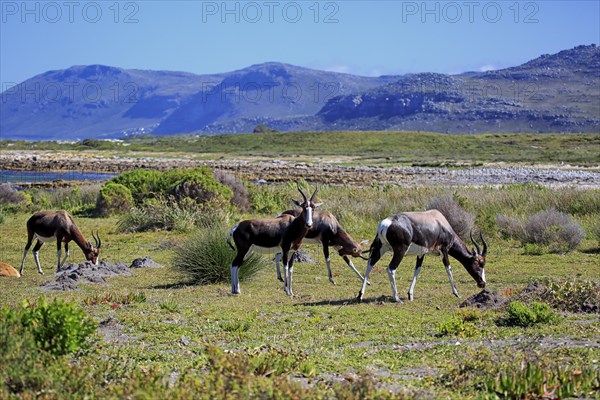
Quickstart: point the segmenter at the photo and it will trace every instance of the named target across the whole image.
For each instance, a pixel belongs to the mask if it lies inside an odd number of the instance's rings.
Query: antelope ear
[[[321,205],[324,203],[313,203],[315,209],[321,207]]]
[[[88,244],[88,248],[91,249],[93,248],[91,241],[87,241],[89,242],[86,244]]]
[[[369,243],[369,240],[364,240],[359,243],[361,246],[365,245]]]
[[[292,201],[296,206],[301,207],[302,205],[303,204],[299,201],[294,199]]]
[[[475,248],[473,248],[472,251],[472,253],[476,256],[480,255],[479,254]]]

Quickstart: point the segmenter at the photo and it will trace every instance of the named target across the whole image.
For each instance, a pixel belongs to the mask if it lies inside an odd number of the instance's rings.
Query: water
[[[107,180],[115,176],[115,174],[77,171],[52,172],[42,171],[22,171],[0,170],[0,183],[23,183],[46,182],[51,182],[58,179],[66,181],[90,181]]]

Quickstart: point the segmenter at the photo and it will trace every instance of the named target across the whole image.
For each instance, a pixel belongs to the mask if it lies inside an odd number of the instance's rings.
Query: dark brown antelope
[[[292,258],[293,254],[300,246],[304,237],[313,223],[313,210],[320,205],[313,201],[318,190],[318,186],[309,199],[297,184],[298,189],[303,197],[303,202],[297,205],[303,209],[299,216],[285,215],[273,218],[262,218],[242,221],[232,229],[227,240],[229,244],[237,253],[230,267],[232,284],[232,294],[240,294],[239,277],[239,269],[242,265],[246,256],[251,250],[258,251],[271,251],[278,250],[283,253],[284,275],[284,290],[288,296],[293,296],[292,286],[293,264]],[[235,243],[235,249],[231,242],[231,237]],[[292,254],[288,254],[292,249]]]
[[[309,242],[320,243],[322,246],[327,268],[329,281],[335,285],[336,283],[333,278],[330,264],[329,247],[333,247],[360,279],[362,281],[363,277],[353,264],[348,256],[366,258],[362,256],[362,245],[369,241],[358,243],[343,229],[334,215],[327,211],[319,210],[314,213],[313,218],[313,224],[305,236],[304,241]],[[275,258],[277,270],[277,278],[282,281],[279,262],[282,253],[277,253]],[[301,209],[285,210],[282,215],[290,214],[288,215],[298,216],[302,211]]]
[[[41,267],[38,256],[38,252],[44,243],[49,242],[56,241],[57,247],[57,273],[65,262],[70,253],[68,246],[69,241],[73,241],[80,247],[84,254],[87,261],[97,264],[101,243],[100,237],[91,233],[95,241],[95,246],[92,246],[91,242],[87,241],[74,222],[71,216],[65,211],[41,211],[32,215],[27,222],[28,239],[24,251],[20,269],[20,273],[23,274],[24,264],[27,253],[31,246],[34,239],[38,240],[33,249],[33,254],[36,265],[40,274],[44,274]],[[65,255],[61,262],[61,243],[64,243]]]
[[[484,288],[486,284],[484,269],[488,245],[480,234],[483,245],[483,252],[472,236],[470,237],[475,247],[471,252],[454,231],[445,217],[437,210],[429,210],[424,212],[406,212],[386,218],[379,223],[376,236],[370,248],[368,262],[362,286],[358,296],[358,301],[362,300],[367,282],[368,276],[373,267],[386,251],[393,250],[393,256],[387,269],[391,285],[393,298],[396,302],[400,302],[396,286],[395,275],[396,270],[405,255],[417,255],[417,260],[413,277],[408,294],[409,301],[413,301],[413,292],[417,277],[420,272],[423,260],[425,254],[441,255],[454,295],[460,297],[454,283],[449,258],[451,256],[460,262],[477,283],[478,287]]]

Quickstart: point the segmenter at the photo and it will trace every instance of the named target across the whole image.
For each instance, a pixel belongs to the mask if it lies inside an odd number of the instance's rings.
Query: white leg
[[[374,266],[369,263],[368,263],[364,277],[360,292],[359,293],[358,299],[357,299],[359,302],[362,301],[365,291],[368,280],[368,277],[373,267]]]
[[[392,292],[392,296],[395,302],[399,302],[400,303],[402,302],[399,298],[397,289],[396,284],[395,276],[396,270],[392,270],[392,269],[388,267],[387,270],[390,281]]]
[[[458,292],[455,286],[450,265],[449,264],[446,268],[446,271],[452,288],[452,292],[455,296],[459,298],[461,297]]]
[[[33,251],[33,254],[36,265],[40,274],[44,275],[44,274],[41,267],[37,251]]]
[[[231,265],[230,268],[232,287],[232,294],[234,295],[239,294],[241,293],[239,285],[239,267],[238,267]]]
[[[23,275],[24,264],[26,257],[27,252],[28,254],[28,249],[25,249],[23,253],[23,256],[21,265],[20,270],[20,274]]]
[[[328,272],[328,278],[330,282],[334,285],[336,285],[336,283],[333,278],[330,265],[330,257],[327,257],[325,261],[326,261],[326,264]]]
[[[71,251],[67,250],[65,256],[61,262],[60,263],[59,267],[62,267],[65,263],[70,254],[70,252]]]
[[[364,279],[364,278],[356,268],[350,259],[346,257],[345,259],[348,265],[355,273],[359,278],[362,282]],[[367,281],[367,285],[370,285],[370,283],[371,282]]]
[[[292,284],[293,266],[285,265],[284,270],[284,289],[287,295],[291,297],[292,295],[293,297]]]
[[[417,268],[416,266],[414,273],[413,278],[410,285],[408,293],[408,297],[409,301],[413,301],[414,297],[414,295],[413,297],[414,289],[418,275],[420,274],[421,268],[419,265]]]
[[[277,273],[277,279],[282,282],[283,282],[283,280],[280,269],[281,256],[282,256],[280,252],[277,252],[275,256],[276,269]]]

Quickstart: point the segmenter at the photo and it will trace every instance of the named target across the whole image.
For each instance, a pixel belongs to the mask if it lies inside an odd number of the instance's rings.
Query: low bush
[[[528,301],[541,301],[559,310],[577,313],[600,313],[600,282],[588,281],[569,280],[565,281],[550,279],[532,282],[519,294],[519,298]]]
[[[179,200],[183,197],[189,197],[201,204],[217,199],[229,201],[233,195],[230,189],[213,177],[212,169],[205,167],[188,169],[173,169],[165,171],[142,169],[137,169],[125,172],[110,180],[109,183],[120,184],[126,187],[132,195],[135,202],[139,205],[148,199],[171,195]]]
[[[497,225],[502,235],[506,238],[513,238],[519,240],[523,245],[532,244],[543,246],[551,252],[556,253],[572,251],[579,245],[585,234],[580,225],[574,221],[571,215],[552,209],[532,214],[527,220],[523,221],[505,216],[497,216]],[[537,247],[533,253],[541,251]]]
[[[188,232],[197,227],[206,228],[219,225],[227,225],[230,217],[227,208],[210,208],[206,206],[198,204],[190,199],[183,199],[179,202],[171,197],[160,197],[156,199],[151,199],[139,206],[132,207],[129,211],[121,216],[116,224],[117,231],[124,232],[138,232],[163,230],[170,231]]]
[[[540,323],[552,323],[558,318],[549,305],[541,302],[532,302],[530,306],[527,305],[519,301],[513,301],[506,306],[506,316],[502,318],[498,321],[500,325],[511,326],[528,327]]]
[[[225,173],[221,171],[215,171],[214,176],[219,182],[226,186],[230,188],[233,194],[231,199],[231,203],[237,207],[239,211],[244,212],[250,210],[250,200],[249,193],[247,188],[242,180],[232,175]]]
[[[175,256],[172,263],[173,267],[192,283],[197,284],[206,284],[230,282],[230,266],[236,254],[229,246],[226,241],[229,231],[222,227],[214,227],[192,235],[180,246],[175,249]],[[266,260],[258,254],[252,253],[245,260],[243,265],[240,269],[239,276],[240,281],[247,280],[267,265]]]
[[[429,202],[426,209],[436,209],[444,215],[456,233],[463,239],[468,238],[471,231],[472,231],[475,219],[473,215],[468,212],[455,200],[453,196],[448,195],[444,196],[433,197]]]
[[[48,304],[44,297],[40,297],[37,302],[25,302],[21,308],[16,310],[4,308],[0,311],[2,324],[20,324],[24,331],[31,333],[38,348],[51,354],[59,356],[72,353],[84,348],[90,343],[86,340],[96,331],[96,323],[80,308],[73,303],[68,303],[57,299]]]
[[[25,200],[25,196],[20,192],[15,189],[12,185],[8,184],[0,184],[0,205],[12,205],[17,204]]]
[[[115,214],[120,214],[130,209],[133,205],[133,197],[130,190],[124,185],[112,182],[109,182],[101,188],[96,203],[96,210],[99,215],[103,217]]]

